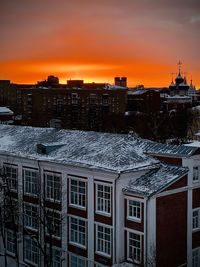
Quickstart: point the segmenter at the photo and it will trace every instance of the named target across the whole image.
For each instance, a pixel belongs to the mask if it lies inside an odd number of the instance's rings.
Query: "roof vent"
[[[51,143],[53,144],[37,144],[37,153],[45,155],[47,155],[53,151],[65,145],[63,144],[57,144]]]

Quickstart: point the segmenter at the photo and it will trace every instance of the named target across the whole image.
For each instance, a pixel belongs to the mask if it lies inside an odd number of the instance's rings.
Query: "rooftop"
[[[0,115],[13,115],[14,114],[9,108],[5,107],[0,107]]]
[[[193,145],[194,146],[176,145],[164,144],[150,141],[146,141],[141,143],[141,146],[144,151],[149,154],[153,154],[166,155],[182,157],[189,157],[193,155],[200,154],[200,150],[197,146]]]
[[[166,165],[161,164],[160,166],[153,169],[149,171],[144,175],[134,181],[130,181],[129,185],[123,191],[134,192],[148,197],[160,191],[175,181],[179,178],[187,174],[188,170],[187,168],[174,166]]]
[[[126,171],[141,168],[149,167],[159,162],[145,153],[145,141],[137,137],[129,135],[91,132],[88,132],[49,128],[37,128],[29,127],[0,125],[0,153],[10,154],[22,157],[27,157],[40,160],[59,162],[91,168],[103,169],[116,172]],[[42,154],[41,151],[37,150],[39,144],[41,149],[41,147],[46,148],[46,153]]]

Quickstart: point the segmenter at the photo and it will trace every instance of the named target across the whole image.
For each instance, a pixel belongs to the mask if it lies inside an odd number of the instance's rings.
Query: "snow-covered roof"
[[[0,107],[0,115],[13,115],[14,114],[9,108],[5,107]]]
[[[37,128],[29,127],[0,125],[0,153],[6,153],[23,157],[28,157],[40,160],[44,160],[64,163],[92,168],[103,169],[118,172],[131,170],[133,169],[149,167],[159,162],[145,153],[142,147],[143,140],[134,136],[119,134],[88,132],[49,128]],[[38,146],[40,143],[40,148],[46,148],[47,153],[43,154],[39,153]]]
[[[108,85],[106,89],[114,90],[123,89],[127,89],[127,87],[116,85]]]
[[[130,95],[141,95],[147,92],[149,90],[141,89],[139,90],[128,90],[127,94]]]
[[[198,147],[200,148],[200,142],[198,141],[191,141],[191,143],[185,144],[183,145],[187,146]]]
[[[145,141],[147,142],[143,142],[141,145],[144,151],[149,154],[166,155],[182,157],[189,157],[196,154],[200,154],[200,149],[194,146],[193,148],[193,146],[177,145],[165,144],[149,141]]]
[[[148,197],[155,194],[163,189],[168,186],[179,178],[182,177],[188,173],[188,169],[184,167],[181,167],[166,165],[161,164],[160,166],[154,169],[147,172],[147,173],[136,180],[132,181],[133,180],[130,180],[129,185],[125,188],[122,190],[125,192],[132,192],[143,195]]]

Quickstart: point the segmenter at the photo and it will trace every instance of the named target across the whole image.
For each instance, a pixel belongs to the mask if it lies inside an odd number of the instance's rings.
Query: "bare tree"
[[[19,267],[19,261],[18,240],[18,226],[19,228],[18,205],[17,200],[15,200],[12,196],[12,194],[9,181],[10,178],[5,169],[6,168],[1,168],[0,171],[0,195],[1,193],[0,200],[0,232],[4,249],[4,263],[5,267],[7,267],[7,235],[9,230],[12,231],[14,239],[14,252],[17,265]]]

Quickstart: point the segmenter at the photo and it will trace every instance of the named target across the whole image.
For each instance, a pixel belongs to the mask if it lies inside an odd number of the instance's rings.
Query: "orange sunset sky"
[[[177,64],[180,59],[183,63],[182,71],[187,73],[188,80],[192,79],[197,88],[200,88],[200,55],[199,51],[200,35],[200,0],[194,0],[74,0],[0,0],[0,79],[9,79],[13,82],[22,83],[35,83],[51,74],[58,76],[61,82],[65,83],[67,79],[82,79],[86,81],[107,82],[113,83],[113,76],[128,76],[128,86],[140,84],[147,86],[168,86],[171,80],[171,73],[179,71]]]

